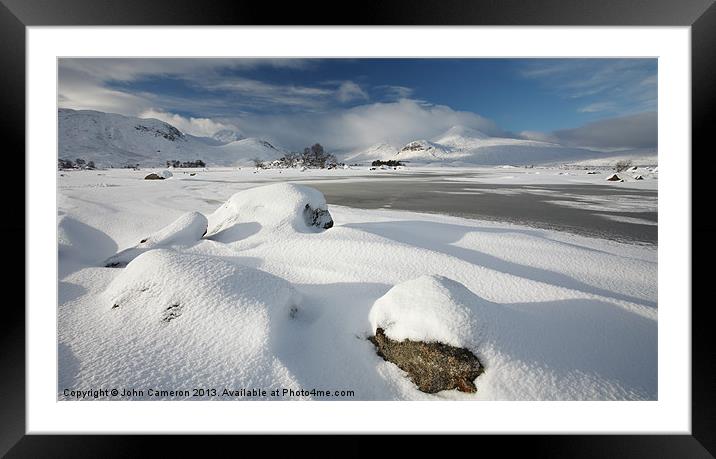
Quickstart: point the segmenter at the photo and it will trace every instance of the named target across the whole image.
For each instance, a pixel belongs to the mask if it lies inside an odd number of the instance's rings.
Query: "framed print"
[[[598,5],[587,2],[446,2],[379,5],[322,24],[291,6],[277,14],[267,5],[196,6],[190,2],[154,2],[134,8],[122,3],[2,1],[4,77],[3,124],[16,152],[25,147],[24,168],[6,168],[15,181],[3,230],[8,240],[25,240],[25,311],[11,307],[3,326],[3,451],[17,457],[71,453],[91,433],[94,455],[137,454],[142,448],[129,442],[121,454],[103,434],[482,433],[479,441],[504,442],[488,434],[526,434],[524,447],[552,455],[613,454],[709,457],[713,454],[713,350],[704,303],[691,300],[699,279],[708,273],[692,267],[693,236],[702,236],[695,255],[709,260],[711,227],[691,220],[709,201],[707,165],[692,170],[693,150],[706,142],[714,107],[713,60],[716,8],[709,2]],[[23,207],[15,196],[21,188],[27,194]]]

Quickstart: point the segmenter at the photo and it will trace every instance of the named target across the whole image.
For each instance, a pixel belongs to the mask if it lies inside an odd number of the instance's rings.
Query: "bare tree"
[[[617,172],[621,172],[626,170],[632,167],[632,161],[630,160],[619,160],[615,165],[615,171]]]

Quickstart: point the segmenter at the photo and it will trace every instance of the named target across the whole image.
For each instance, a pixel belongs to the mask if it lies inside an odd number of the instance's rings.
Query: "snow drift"
[[[209,223],[208,236],[216,236],[223,232],[229,232],[235,225],[250,224],[258,224],[261,228],[277,230],[288,229],[300,232],[314,232],[333,227],[333,221],[327,209],[327,205],[323,194],[314,188],[291,183],[279,183],[254,188],[236,193],[218,209],[209,216]]]
[[[443,276],[427,275],[396,285],[373,305],[369,317],[373,333],[379,328],[384,329],[386,336],[396,341],[408,339],[412,341],[435,342],[476,350],[479,339],[480,315],[481,304],[474,300],[479,299],[463,285]]]
[[[296,311],[300,297],[289,283],[268,273],[230,263],[214,257],[182,254],[166,248],[149,251],[137,257],[113,280],[104,293],[104,304],[98,306],[101,312],[99,340],[95,342],[94,357],[90,363],[95,384],[137,388],[248,387],[274,388],[293,383],[284,366],[271,354],[271,341],[282,337],[272,337],[271,333],[281,329]]]
[[[208,223],[206,217],[200,213],[196,212],[190,212],[181,216],[169,225],[141,240],[138,245],[124,250],[109,258],[105,262],[105,266],[110,267],[119,267],[125,265],[141,254],[154,248],[191,245],[201,239],[206,232]]]
[[[218,181],[171,180],[161,186],[148,186],[130,171],[108,171],[103,179],[116,186],[96,188],[97,174],[85,170],[62,177],[59,200],[60,255],[58,296],[59,388],[81,388],[102,386],[169,389],[199,387],[321,388],[354,390],[355,394],[336,397],[310,396],[315,399],[390,400],[548,400],[567,399],[594,400],[657,399],[657,248],[584,237],[566,233],[438,215],[330,206],[338,224],[326,232],[313,225],[316,211],[328,212],[323,194],[302,185],[279,183],[230,194],[229,187],[249,187],[256,183]],[[381,359],[368,339],[379,325],[393,335],[464,345],[485,365],[485,373],[475,380],[477,392],[468,394],[450,390],[431,394],[421,393],[397,366]],[[100,267],[98,262],[118,250],[143,239],[124,270]],[[130,398],[180,400],[184,394],[169,394],[157,398],[145,395]],[[189,208],[210,216],[190,213],[171,223]],[[219,400],[245,399],[218,395],[207,397]],[[201,235],[208,225],[212,240]],[[154,227],[166,224],[167,228],[152,234]],[[229,199],[217,210],[217,199]]]

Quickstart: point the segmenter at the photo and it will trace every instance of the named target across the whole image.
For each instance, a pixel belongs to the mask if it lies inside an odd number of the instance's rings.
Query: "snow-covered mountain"
[[[240,134],[233,131],[218,131],[213,138],[192,136],[183,133],[168,123],[154,119],[145,119],[87,110],[58,109],[59,158],[73,160],[81,158],[87,161],[94,161],[98,167],[122,167],[127,165],[156,166],[165,164],[167,160],[191,161],[199,159],[210,165],[218,165],[227,166],[252,164],[252,159],[272,160],[281,157],[285,152],[264,140],[252,138],[243,138]]]
[[[582,161],[595,160],[607,161],[618,155],[629,157],[632,152],[609,153],[582,148],[567,147],[555,143],[506,137],[491,137],[482,132],[462,126],[455,126],[430,140],[415,140],[398,149],[389,145],[373,146],[365,150],[354,152],[345,157],[346,161],[368,162],[374,160],[399,160],[411,163],[432,163],[478,165],[496,165],[559,164],[567,162],[573,163]],[[639,151],[639,156],[653,157],[653,163],[656,164],[656,152]]]
[[[344,162],[349,164],[370,162],[379,159],[385,159],[393,157],[398,153],[398,149],[387,143],[380,143],[371,146],[366,149],[352,152],[344,156]]]

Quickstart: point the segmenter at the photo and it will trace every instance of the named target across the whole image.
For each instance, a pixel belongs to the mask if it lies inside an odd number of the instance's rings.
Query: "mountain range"
[[[94,162],[98,167],[123,167],[128,165],[157,166],[165,164],[167,160],[191,161],[200,159],[208,165],[221,166],[237,166],[254,165],[254,159],[269,161],[282,157],[288,151],[264,139],[247,137],[233,130],[222,130],[209,137],[193,136],[182,132],[170,124],[156,119],[146,119],[88,110],[58,109],[59,158],[72,160],[79,158]],[[640,150],[609,152],[563,146],[555,143],[515,138],[489,136],[480,131],[463,126],[454,126],[442,134],[430,139],[417,139],[399,148],[388,143],[382,143],[336,156],[350,164],[363,164],[378,160],[397,160],[412,164],[479,165],[515,165],[607,162],[614,158],[634,158],[656,164],[656,150]]]

